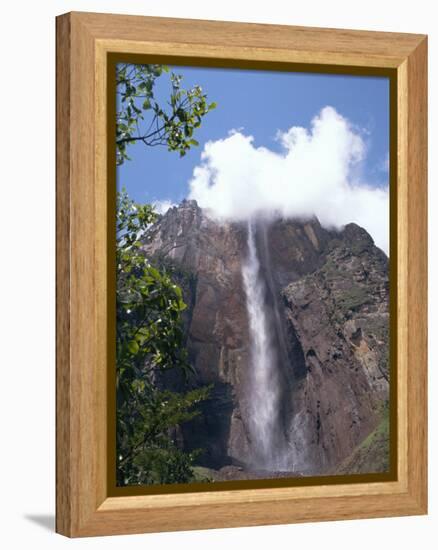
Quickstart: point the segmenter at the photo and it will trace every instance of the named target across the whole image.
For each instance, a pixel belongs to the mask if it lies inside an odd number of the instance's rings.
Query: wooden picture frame
[[[427,37],[419,35],[113,15],[74,12],[57,17],[57,427],[57,500],[56,531],[69,537],[135,533],[423,514],[427,513],[427,113]],[[396,104],[391,169],[397,191],[392,206],[396,223],[390,243],[396,275],[394,356],[396,360],[396,455],[395,475],[387,480],[369,478],[355,483],[342,482],[256,488],[114,496],[109,483],[108,413],[111,378],[108,373],[110,331],[107,270],[111,259],[108,212],[111,195],[107,185],[111,159],[107,149],[107,63],[114,52],[133,55],[166,56],[173,59],[202,60],[207,64],[298,69],[310,67],[319,72],[366,74],[370,70],[391,76],[394,83],[392,99]]]

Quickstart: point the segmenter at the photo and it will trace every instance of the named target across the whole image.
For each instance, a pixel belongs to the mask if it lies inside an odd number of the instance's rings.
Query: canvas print
[[[227,481],[382,473],[389,471],[390,322],[389,293],[389,79],[381,77],[123,63],[116,65],[116,281],[116,477],[118,486],[200,483],[217,484]]]

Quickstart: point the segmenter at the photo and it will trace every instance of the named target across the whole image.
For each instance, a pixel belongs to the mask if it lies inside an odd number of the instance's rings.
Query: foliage
[[[145,256],[141,249],[140,238],[144,236],[148,226],[156,220],[156,215],[150,205],[139,205],[130,200],[125,190],[118,194],[117,209],[117,349],[117,481],[118,485],[137,484],[186,482],[193,478],[191,466],[197,453],[185,453],[178,449],[173,437],[181,424],[195,417],[198,413],[195,405],[207,397],[209,388],[198,388],[182,394],[159,389],[160,373],[176,368],[187,378],[192,371],[187,359],[187,353],[184,347],[181,315],[186,307],[179,287],[175,285],[165,269],[158,270]]]
[[[184,453],[174,443],[181,424],[190,420],[199,414],[196,405],[207,397],[210,388],[198,388],[181,394],[160,389],[160,381],[164,372],[175,368],[187,380],[192,371],[183,342],[182,313],[186,307],[181,290],[172,280],[172,272],[160,263],[152,264],[141,251],[141,239],[145,237],[147,229],[158,217],[151,206],[135,204],[123,189],[117,196],[117,352],[117,485],[186,482],[194,479],[193,462],[198,452]],[[182,156],[193,146],[199,145],[193,135],[207,113],[216,107],[215,103],[207,104],[207,97],[198,85],[186,91],[182,86],[182,77],[170,72],[170,95],[166,106],[158,102],[155,95],[157,79],[164,73],[169,73],[168,67],[161,65],[118,64],[116,71],[117,109],[116,118],[116,156],[118,166],[128,159],[127,146],[138,141],[149,147],[163,145]]]
[[[167,146],[169,151],[178,151],[180,156],[184,156],[191,146],[195,146],[199,144],[193,137],[194,130],[201,126],[202,118],[216,106],[215,102],[207,103],[207,96],[199,85],[187,90],[182,87],[182,77],[170,71],[170,95],[166,106],[158,102],[155,96],[155,89],[156,81],[164,72],[169,74],[169,69],[166,65],[150,64],[143,65],[137,64],[118,64],[116,71],[116,85],[118,100],[116,119],[116,135],[117,163],[121,164],[128,159],[127,146],[135,142],[141,142],[145,145],[151,147],[161,145]]]

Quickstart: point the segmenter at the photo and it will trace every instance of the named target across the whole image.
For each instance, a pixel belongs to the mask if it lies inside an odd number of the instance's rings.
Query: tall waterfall
[[[270,271],[270,262],[266,236],[266,226],[257,227],[251,220],[248,224],[247,244],[248,250],[247,258],[242,267],[242,272],[249,324],[251,377],[250,382],[250,415],[249,424],[254,465],[259,468],[271,470],[287,469],[287,442],[282,427],[280,405],[281,390],[280,363],[286,359],[285,340],[277,303],[272,287],[272,275]],[[258,256],[255,233],[258,229],[261,233],[260,240],[264,263],[263,270]]]

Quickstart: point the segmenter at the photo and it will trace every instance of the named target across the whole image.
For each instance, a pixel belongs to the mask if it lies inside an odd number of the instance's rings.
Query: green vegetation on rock
[[[369,292],[366,288],[353,285],[351,285],[348,289],[344,290],[342,294],[339,298],[337,304],[338,307],[344,314],[350,310],[355,311],[361,306],[365,304],[369,301]]]
[[[356,448],[352,453],[340,466],[336,472],[338,474],[376,473],[385,472],[389,471],[389,410],[387,405],[383,411],[381,420],[377,426]]]

